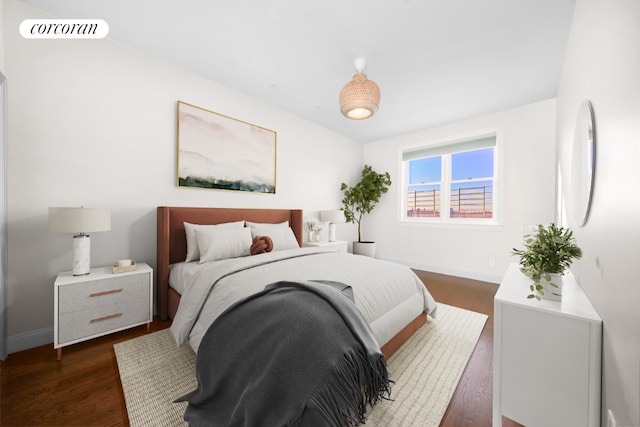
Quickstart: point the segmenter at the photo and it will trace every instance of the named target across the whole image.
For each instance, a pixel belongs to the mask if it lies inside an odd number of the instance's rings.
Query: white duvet
[[[196,354],[205,333],[214,320],[236,301],[264,289],[267,284],[282,280],[330,280],[344,283],[352,287],[357,307],[371,327],[375,337],[381,347],[417,316],[422,312],[435,316],[436,304],[419,278],[407,266],[363,256],[337,252],[321,248],[300,248],[200,264],[196,262],[172,264],[168,283],[182,294],[180,305],[170,329],[179,347],[188,341]]]

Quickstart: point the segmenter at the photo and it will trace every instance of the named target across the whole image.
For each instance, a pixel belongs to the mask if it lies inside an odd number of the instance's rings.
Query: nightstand
[[[331,248],[337,251],[346,253],[348,252],[347,245],[347,241],[336,241],[332,242],[326,241],[321,242],[304,242],[303,246],[308,247],[312,247]]]
[[[71,271],[60,273],[57,277],[54,284],[54,347],[57,351],[58,360],[62,359],[62,347],[147,323],[147,332],[153,319],[152,289],[153,279],[153,271],[147,264],[139,263],[135,271],[113,274],[112,267],[91,268],[90,274],[82,276],[73,276]]]

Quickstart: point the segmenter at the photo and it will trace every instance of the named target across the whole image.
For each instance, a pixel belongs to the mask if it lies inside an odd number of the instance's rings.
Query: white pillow
[[[252,237],[259,236],[268,236],[272,239],[273,245],[273,251],[298,248],[300,247],[296,238],[291,228],[278,226],[267,225],[265,226],[259,226],[251,227],[251,231]]]
[[[289,227],[289,223],[290,222],[286,221],[279,223],[258,223],[247,221],[246,222],[246,226],[249,227]]]
[[[237,222],[221,223],[223,224],[205,225],[195,224],[184,222],[185,232],[186,235],[187,251],[185,262],[197,261],[200,257],[200,253],[197,241],[195,235],[195,230],[200,229],[213,229],[217,227],[220,228],[244,228],[244,221],[235,221]]]
[[[232,258],[250,255],[250,249],[252,242],[252,236],[249,228],[214,228],[210,229],[196,229],[195,233],[200,253],[199,264],[228,258]]]

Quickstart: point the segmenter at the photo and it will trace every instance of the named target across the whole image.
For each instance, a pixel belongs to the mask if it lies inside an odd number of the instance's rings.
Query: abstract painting
[[[177,171],[179,187],[193,187],[265,193],[275,193],[276,185],[276,132],[268,129],[210,111],[178,100],[178,158]]]

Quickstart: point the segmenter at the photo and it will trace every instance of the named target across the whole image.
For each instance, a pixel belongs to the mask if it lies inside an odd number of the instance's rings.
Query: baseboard
[[[52,344],[52,350],[53,348],[53,327],[49,327],[43,329],[31,331],[21,334],[9,336],[7,340],[7,350],[8,354],[14,353],[48,344]]]
[[[436,266],[393,259],[386,259],[389,261],[405,265],[411,268],[431,272],[470,279],[499,284],[502,280],[503,276],[497,275],[474,272],[467,271]]]

